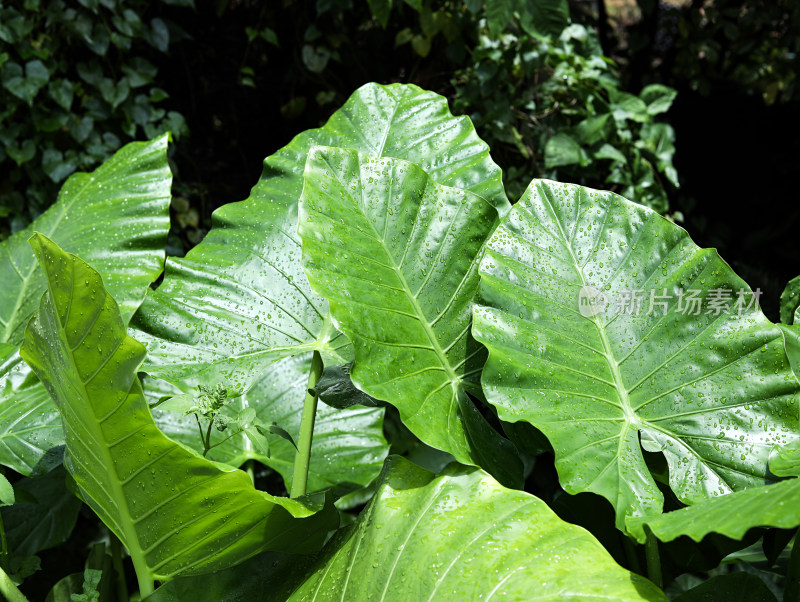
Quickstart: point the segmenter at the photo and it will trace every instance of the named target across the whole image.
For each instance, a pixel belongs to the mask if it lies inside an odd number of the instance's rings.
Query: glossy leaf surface
[[[490,240],[481,268],[481,283],[472,332],[491,351],[483,375],[484,392],[504,421],[529,421],[546,435],[554,447],[560,482],[570,492],[592,491],[606,497],[617,510],[617,526],[624,529],[625,517],[660,513],[664,501],[643,459],[640,443],[647,451],[663,453],[669,465],[670,487],[685,504],[769,482],[767,460],[771,447],[798,439],[798,382],[789,368],[781,333],[753,304],[749,288],[714,251],[697,248],[685,231],[650,210],[611,193],[536,179]],[[713,302],[728,295],[729,309],[715,312]],[[689,305],[691,294],[703,303]],[[737,309],[739,290],[744,301]]]
[[[667,600],[652,583],[617,566],[599,542],[583,529],[561,521],[542,500],[523,492],[506,489],[481,470],[453,464],[438,477],[398,456],[390,456],[375,496],[353,527],[338,534],[325,548],[321,562],[288,600],[480,600],[509,599],[515,600],[600,598],[619,600]]]
[[[20,357],[17,347],[7,346],[8,354],[0,359],[0,463],[26,476],[36,476],[47,473],[51,469],[61,463],[60,447],[64,442],[60,418],[48,392]]]
[[[484,466],[507,485],[521,482],[521,466],[510,442],[497,435],[465,393],[476,385],[486,352],[469,337],[472,298],[478,282],[476,257],[497,222],[497,212],[485,199],[462,190],[438,185],[418,166],[395,159],[376,159],[352,150],[320,146],[309,153],[300,210],[299,232],[303,242],[306,270],[313,289],[328,300],[337,327],[354,343],[356,359],[351,372],[352,380],[363,392],[397,406],[404,423],[425,443],[448,452],[461,462]]]
[[[778,476],[787,477],[791,476],[800,477],[800,441],[795,441],[790,444],[785,446],[777,446],[772,450],[769,460],[769,467],[771,471]]]
[[[320,403],[317,410],[309,469],[308,492],[334,487],[340,493],[367,485],[378,475],[389,448],[384,437],[382,428],[384,408],[353,407],[339,410]],[[311,358],[307,355],[286,358],[269,366],[252,388],[239,398],[232,400],[226,411],[231,417],[239,410],[249,407],[253,408],[260,423],[267,426],[275,423],[289,432],[297,442],[299,435],[300,423]],[[275,434],[267,434],[270,455],[265,454],[243,432],[209,451],[209,458],[235,466],[241,466],[247,459],[254,459],[278,471],[290,491],[295,454],[295,449],[289,441]],[[202,452],[202,446],[194,417],[184,417],[174,412],[160,412],[156,411],[156,422],[167,435]],[[158,390],[164,386],[150,378],[147,385],[148,395],[155,397],[171,392]],[[212,431],[212,445],[229,436],[231,427],[225,432]]]
[[[146,404],[136,372],[144,357],[144,347],[128,336],[115,301],[104,289],[99,274],[81,260],[64,252],[39,233],[30,241],[47,277],[48,288],[38,312],[28,327],[21,355],[43,382],[59,407],[66,435],[67,453],[65,465],[74,478],[84,500],[127,547],[142,585],[143,576],[164,581],[179,573],[199,573],[231,565],[267,548],[309,552],[320,545],[332,524],[328,512],[317,514],[297,500],[276,498],[254,489],[248,475],[202,459],[165,437],[155,425]]]
[[[500,168],[489,158],[487,145],[478,138],[468,117],[453,117],[444,98],[411,85],[364,85],[323,127],[300,134],[291,143],[265,160],[263,175],[245,202],[224,205],[214,213],[212,231],[183,259],[168,260],[164,282],[145,302],[135,324],[144,332],[136,337],[148,344],[147,372],[181,387],[185,391],[199,383],[221,382],[240,392],[245,391],[273,360],[318,348],[326,363],[344,364],[352,359],[346,343],[327,320],[328,304],[311,292],[301,266],[300,240],[297,234],[297,204],[303,185],[302,176],[308,150],[319,144],[353,148],[379,156],[391,156],[416,161],[439,182],[472,190],[506,211],[509,205],[503,191]]]
[[[800,479],[792,478],[771,485],[744,490],[716,497],[682,509],[651,517],[637,517],[628,519],[627,526],[630,533],[642,543],[646,540],[644,525],[648,526],[659,540],[669,541],[685,534],[698,542],[710,533],[718,533],[734,539],[741,539],[748,530],[755,527],[775,527],[788,529],[800,526]]]
[[[109,290],[119,302],[121,312],[126,323],[143,300],[150,284],[161,273],[169,219],[171,177],[166,154],[168,137],[164,135],[152,141],[128,144],[92,173],[74,174],[63,186],[56,203],[29,226],[0,244],[0,340],[20,344],[28,321],[35,310],[46,287],[46,282],[27,241],[34,230],[43,232],[67,250],[80,255],[97,266]],[[17,355],[0,363],[0,463],[26,475],[42,474],[61,462],[58,447],[64,444],[59,417],[50,396]]]
[[[34,221],[29,227],[0,244],[0,341],[21,344],[27,322],[38,307],[46,282],[27,241],[35,231],[43,233],[69,252],[78,254],[98,269],[108,290],[118,301],[123,320],[127,323],[144,298],[148,287],[161,273],[165,255],[164,248],[169,227],[170,190],[172,177],[167,162],[167,134],[148,142],[129,143],[92,173],[79,173],[70,177],[61,189],[57,202]]]
[[[780,300],[780,319],[782,323],[789,325],[796,323],[797,313],[800,309],[800,275],[789,281],[781,295]]]

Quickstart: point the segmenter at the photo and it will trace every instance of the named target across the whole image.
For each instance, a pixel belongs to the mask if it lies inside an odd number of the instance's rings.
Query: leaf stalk
[[[323,366],[321,357],[318,351],[314,351],[311,365],[301,421],[298,449],[295,459],[290,495],[293,499],[302,496],[306,493],[314,426],[318,400],[318,396],[310,392],[316,385],[321,375]]]
[[[0,566],[0,594],[9,602],[29,602],[28,600],[16,586],[10,578]]]

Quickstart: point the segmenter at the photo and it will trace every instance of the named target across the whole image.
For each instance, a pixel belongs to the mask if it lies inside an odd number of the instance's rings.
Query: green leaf
[[[780,321],[788,325],[794,324],[800,309],[800,275],[789,281],[781,295],[780,300]]]
[[[64,443],[60,420],[55,407],[47,391],[19,356],[18,347],[6,346],[7,352],[5,356],[0,352],[0,463],[26,476],[43,475],[62,462],[60,450]]]
[[[524,31],[531,35],[549,35],[556,38],[570,22],[568,0],[526,0],[520,10],[520,24]]]
[[[613,114],[618,121],[623,121],[627,119],[637,122],[649,122],[650,118],[647,106],[643,100],[630,93],[623,92],[614,87],[608,87],[609,97]]]
[[[3,523],[6,525],[9,548],[16,555],[32,555],[65,542],[75,526],[82,503],[66,488],[65,481],[67,476],[65,470],[60,466],[45,475],[32,479],[24,479],[17,481],[15,485],[20,497],[24,495],[26,499],[18,499],[16,505],[2,510]]]
[[[316,491],[333,487],[340,494],[370,483],[378,474],[389,449],[383,434],[382,426],[384,409],[357,407],[340,410],[319,404],[316,417],[309,470],[308,491]],[[255,409],[258,424],[265,425],[275,423],[290,433],[296,440],[298,436],[311,359],[310,353],[280,360],[269,367],[250,390],[239,398],[230,401],[227,411],[232,417],[241,408]],[[244,433],[209,451],[209,458],[235,466],[240,466],[249,459],[254,459],[279,471],[290,491],[296,449],[292,443],[266,427],[268,450],[261,449]],[[202,452],[198,428],[194,418],[181,416],[172,412],[157,411],[156,416],[158,426],[170,437]],[[148,396],[154,398],[169,392],[168,385],[162,381],[147,380],[146,389]],[[228,431],[221,433],[212,432],[212,445],[233,434]]]
[[[617,600],[667,600],[663,593],[650,582],[619,567],[598,541],[582,528],[561,521],[544,502],[527,493],[506,489],[480,470],[453,464],[438,477],[398,456],[389,457],[375,495],[354,526],[339,533],[325,548],[320,563],[288,600],[470,600],[489,599],[496,595],[518,600],[584,598],[600,597]]]
[[[49,82],[49,72],[42,61],[38,60],[28,61],[25,65],[24,75],[21,67],[15,63],[10,63],[5,66],[3,72],[3,86],[11,93],[27,103],[29,105],[33,105],[33,100],[36,96],[41,88]]]
[[[617,510],[617,526],[624,529],[625,517],[661,513],[663,498],[644,461],[641,449],[663,453],[668,463],[671,489],[687,504],[769,482],[767,462],[771,447],[798,439],[798,383],[789,366],[780,332],[754,305],[750,289],[713,250],[698,249],[684,230],[652,211],[613,194],[536,179],[492,237],[481,266],[481,283],[472,334],[490,350],[482,382],[488,401],[497,407],[501,420],[530,422],[547,436],[553,446],[561,485],[570,493],[589,491],[605,496]],[[714,304],[728,292],[729,307]]]
[[[66,434],[67,453],[65,465],[74,478],[83,499],[127,547],[138,575],[142,597],[152,591],[152,580],[166,580],[180,573],[198,573],[233,565],[262,550],[312,551],[323,541],[335,518],[327,512],[316,514],[300,501],[277,498],[254,489],[248,475],[238,470],[230,470],[195,455],[165,437],[154,424],[136,374],[144,356],[144,347],[128,336],[115,300],[104,290],[99,274],[78,258],[64,252],[45,237],[35,233],[30,242],[47,277],[48,289],[26,332],[22,356],[42,380],[59,407]]]
[[[366,0],[373,18],[377,19],[383,29],[387,27],[392,8],[392,0]]]
[[[166,158],[167,136],[162,136],[152,141],[127,145],[91,174],[82,173],[71,176],[62,188],[56,203],[24,230],[15,234],[0,244],[0,336],[0,342],[21,343],[25,328],[47,285],[27,241],[34,231],[44,233],[65,249],[78,254],[97,265],[107,288],[119,302],[124,320],[128,321],[144,298],[149,285],[161,272],[168,228],[171,177]]]
[[[749,529],[756,527],[774,527],[790,529],[800,525],[800,479],[793,478],[770,485],[730,493],[678,510],[655,516],[628,518],[627,523],[628,532],[643,544],[646,538],[644,526],[648,527],[658,539],[666,542],[685,535],[698,542],[710,533],[718,533],[737,540],[741,539]]]
[[[473,190],[504,212],[510,207],[502,187],[500,168],[490,159],[487,145],[478,138],[468,117],[452,117],[445,98],[412,85],[366,85],[359,89],[324,127],[298,135],[289,145],[266,159],[262,176],[247,201],[226,205],[214,212],[212,231],[182,259],[168,260],[164,282],[145,301],[134,323],[142,331],[135,335],[149,346],[146,372],[169,381],[187,392],[196,385],[222,382],[239,392],[245,391],[272,361],[290,355],[319,350],[327,364],[344,364],[352,359],[346,342],[329,321],[327,302],[312,293],[301,267],[300,241],[297,235],[297,204],[303,185],[302,173],[308,151],[318,144],[355,148],[372,154],[404,158],[418,163],[439,182]]]
[[[27,139],[18,147],[14,145],[9,145],[5,147],[5,153],[19,166],[31,160],[36,155],[36,141],[33,139]]]
[[[6,477],[2,474],[0,474],[0,506],[11,506],[15,504],[15,495],[13,487]]]
[[[165,22],[161,19],[157,17],[151,20],[149,29],[144,30],[144,36],[148,43],[161,52],[166,53],[169,47],[170,37],[169,30]]]
[[[75,171],[78,162],[74,159],[70,160],[65,160],[64,155],[59,151],[55,149],[46,149],[42,154],[42,169],[50,178],[54,182],[58,183]]]
[[[624,164],[627,160],[624,154],[614,147],[607,143],[605,143],[592,155],[596,159],[608,159],[620,162]]]
[[[302,580],[313,563],[314,556],[302,556],[272,552],[267,552],[254,557],[235,567],[205,575],[186,577],[179,577],[161,586],[145,602],[180,602],[196,598],[199,591],[206,600],[256,600],[260,602],[286,602],[294,589]]]
[[[352,363],[346,365],[325,367],[322,375],[313,390],[314,394],[318,396],[319,400],[330,406],[337,408],[346,408],[356,405],[371,407],[377,406],[381,403],[354,386],[350,375]]]
[[[578,141],[582,144],[591,145],[607,137],[608,128],[606,127],[611,116],[608,112],[603,114],[590,116],[584,119],[575,126],[575,132]]]
[[[102,571],[100,570],[87,568],[84,572],[84,578],[81,594],[71,594],[70,598],[72,602],[99,602],[100,598],[98,588],[102,575]]]
[[[507,0],[487,0],[485,9],[486,21],[490,36],[493,38],[497,38],[512,19],[515,7],[519,4],[518,0],[511,1]]]
[[[512,445],[493,430],[466,393],[479,388],[477,380],[486,354],[469,336],[471,301],[478,282],[476,257],[498,220],[497,211],[485,199],[464,190],[439,185],[417,165],[396,159],[376,159],[353,150],[319,147],[312,150],[306,164],[298,230],[302,239],[306,271],[313,290],[327,299],[338,328],[354,343],[356,360],[350,376],[359,389],[398,408],[404,423],[425,443],[448,452],[461,462],[487,467],[503,483],[520,484],[521,464]]]
[[[675,186],[679,186],[677,172],[672,163],[673,156],[675,152],[675,148],[674,144],[675,134],[673,129],[669,124],[661,123],[647,123],[642,126],[641,133],[641,140],[636,142],[636,147],[648,150],[655,158],[655,163],[658,170],[665,174],[668,180]]]
[[[668,111],[674,100],[677,95],[677,91],[667,86],[660,84],[653,84],[645,87],[640,94],[640,98],[647,106],[647,112],[651,115],[656,115]]]
[[[545,148],[545,167],[549,168],[553,167],[576,164],[585,165],[589,164],[589,158],[575,139],[567,134],[559,133],[550,138],[547,142]]]
[[[786,477],[791,476],[800,477],[800,441],[796,441],[784,446],[776,446],[771,452],[769,460],[769,469],[776,475]]]

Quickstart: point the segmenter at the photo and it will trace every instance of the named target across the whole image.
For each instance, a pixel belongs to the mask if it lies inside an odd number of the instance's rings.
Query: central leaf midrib
[[[606,332],[595,315],[589,318],[596,327],[603,349],[603,355],[611,372],[614,384],[620,401],[620,405],[624,415],[626,426],[637,428],[638,420],[630,402],[628,391],[623,382],[618,363],[614,356]],[[575,271],[581,281],[582,288],[589,286],[578,261],[574,254],[568,238],[565,233],[560,220],[549,198],[549,191],[545,190],[541,196],[547,204],[558,228],[565,248],[568,252]]]
[[[84,420],[89,423],[88,430],[93,432],[96,440],[101,442],[100,450],[107,467],[115,477],[110,480],[111,497],[121,520],[125,538],[124,543],[136,567],[141,567],[149,572],[149,567],[133,523],[134,520],[123,491],[121,481],[117,472],[106,440],[94,416],[93,408],[90,402],[87,408],[82,408],[91,412],[90,420]],[[62,326],[56,312],[55,317],[59,327],[58,332],[60,340],[68,354],[75,374],[79,375],[73,351],[65,336],[66,323],[69,315],[65,316],[65,324]],[[82,378],[78,377],[83,398],[88,401],[90,397]],[[46,278],[53,308],[56,308],[54,292],[50,284],[50,279]],[[127,521],[123,515],[122,508],[126,509]],[[74,292],[74,276],[72,288]],[[79,414],[83,414],[85,419],[85,411]],[[126,396],[122,403],[128,398]]]
[[[459,380],[430,325],[427,320],[427,318],[406,280],[401,270],[397,265],[390,251],[382,237],[378,235],[373,223],[363,211],[362,212],[374,236],[375,240],[379,241],[388,261],[396,275],[402,286],[407,298],[412,305],[417,319],[422,326],[431,346],[441,364],[445,369],[452,386]],[[418,205],[417,212],[420,209]],[[426,189],[428,185],[426,182]]]

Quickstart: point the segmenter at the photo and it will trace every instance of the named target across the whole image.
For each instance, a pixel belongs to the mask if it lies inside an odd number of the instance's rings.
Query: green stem
[[[800,539],[798,535],[799,529],[792,540],[792,550],[789,561],[786,578],[787,578],[784,593],[784,602],[787,602],[800,600]]]
[[[122,561],[121,543],[117,537],[112,533],[110,536],[110,543],[112,562],[116,575],[117,595],[119,600],[123,602],[129,599],[126,577]]]
[[[0,557],[4,556],[8,553],[7,540],[5,532],[4,525],[2,519],[2,515],[0,515]]]
[[[209,418],[209,422],[208,427],[206,433],[206,440],[204,457],[211,447],[211,433],[214,421],[213,418]]]
[[[200,433],[201,441],[203,445],[204,449],[203,456],[204,454],[204,457],[208,450],[208,445],[204,437],[204,434],[202,426],[200,423],[199,418],[197,414],[194,414],[198,427]]]
[[[649,529],[645,527],[647,535],[645,546],[648,576],[651,581],[659,588],[663,588],[663,579],[659,552],[658,541]]]
[[[9,602],[29,602],[28,600],[16,586],[10,578],[0,566],[0,597],[2,597]]]
[[[309,393],[316,385],[322,373],[322,360],[318,351],[314,351],[308,382],[301,421],[298,449],[295,460],[290,494],[292,498],[303,496],[306,492],[312,440],[318,397]]]
[[[209,445],[206,450],[206,452],[210,450],[223,444],[230,439],[244,432],[244,430],[240,430],[235,432],[214,444],[215,445]]]
[[[245,462],[244,470],[248,475],[253,483],[255,483],[254,466],[254,460],[250,459]]]

